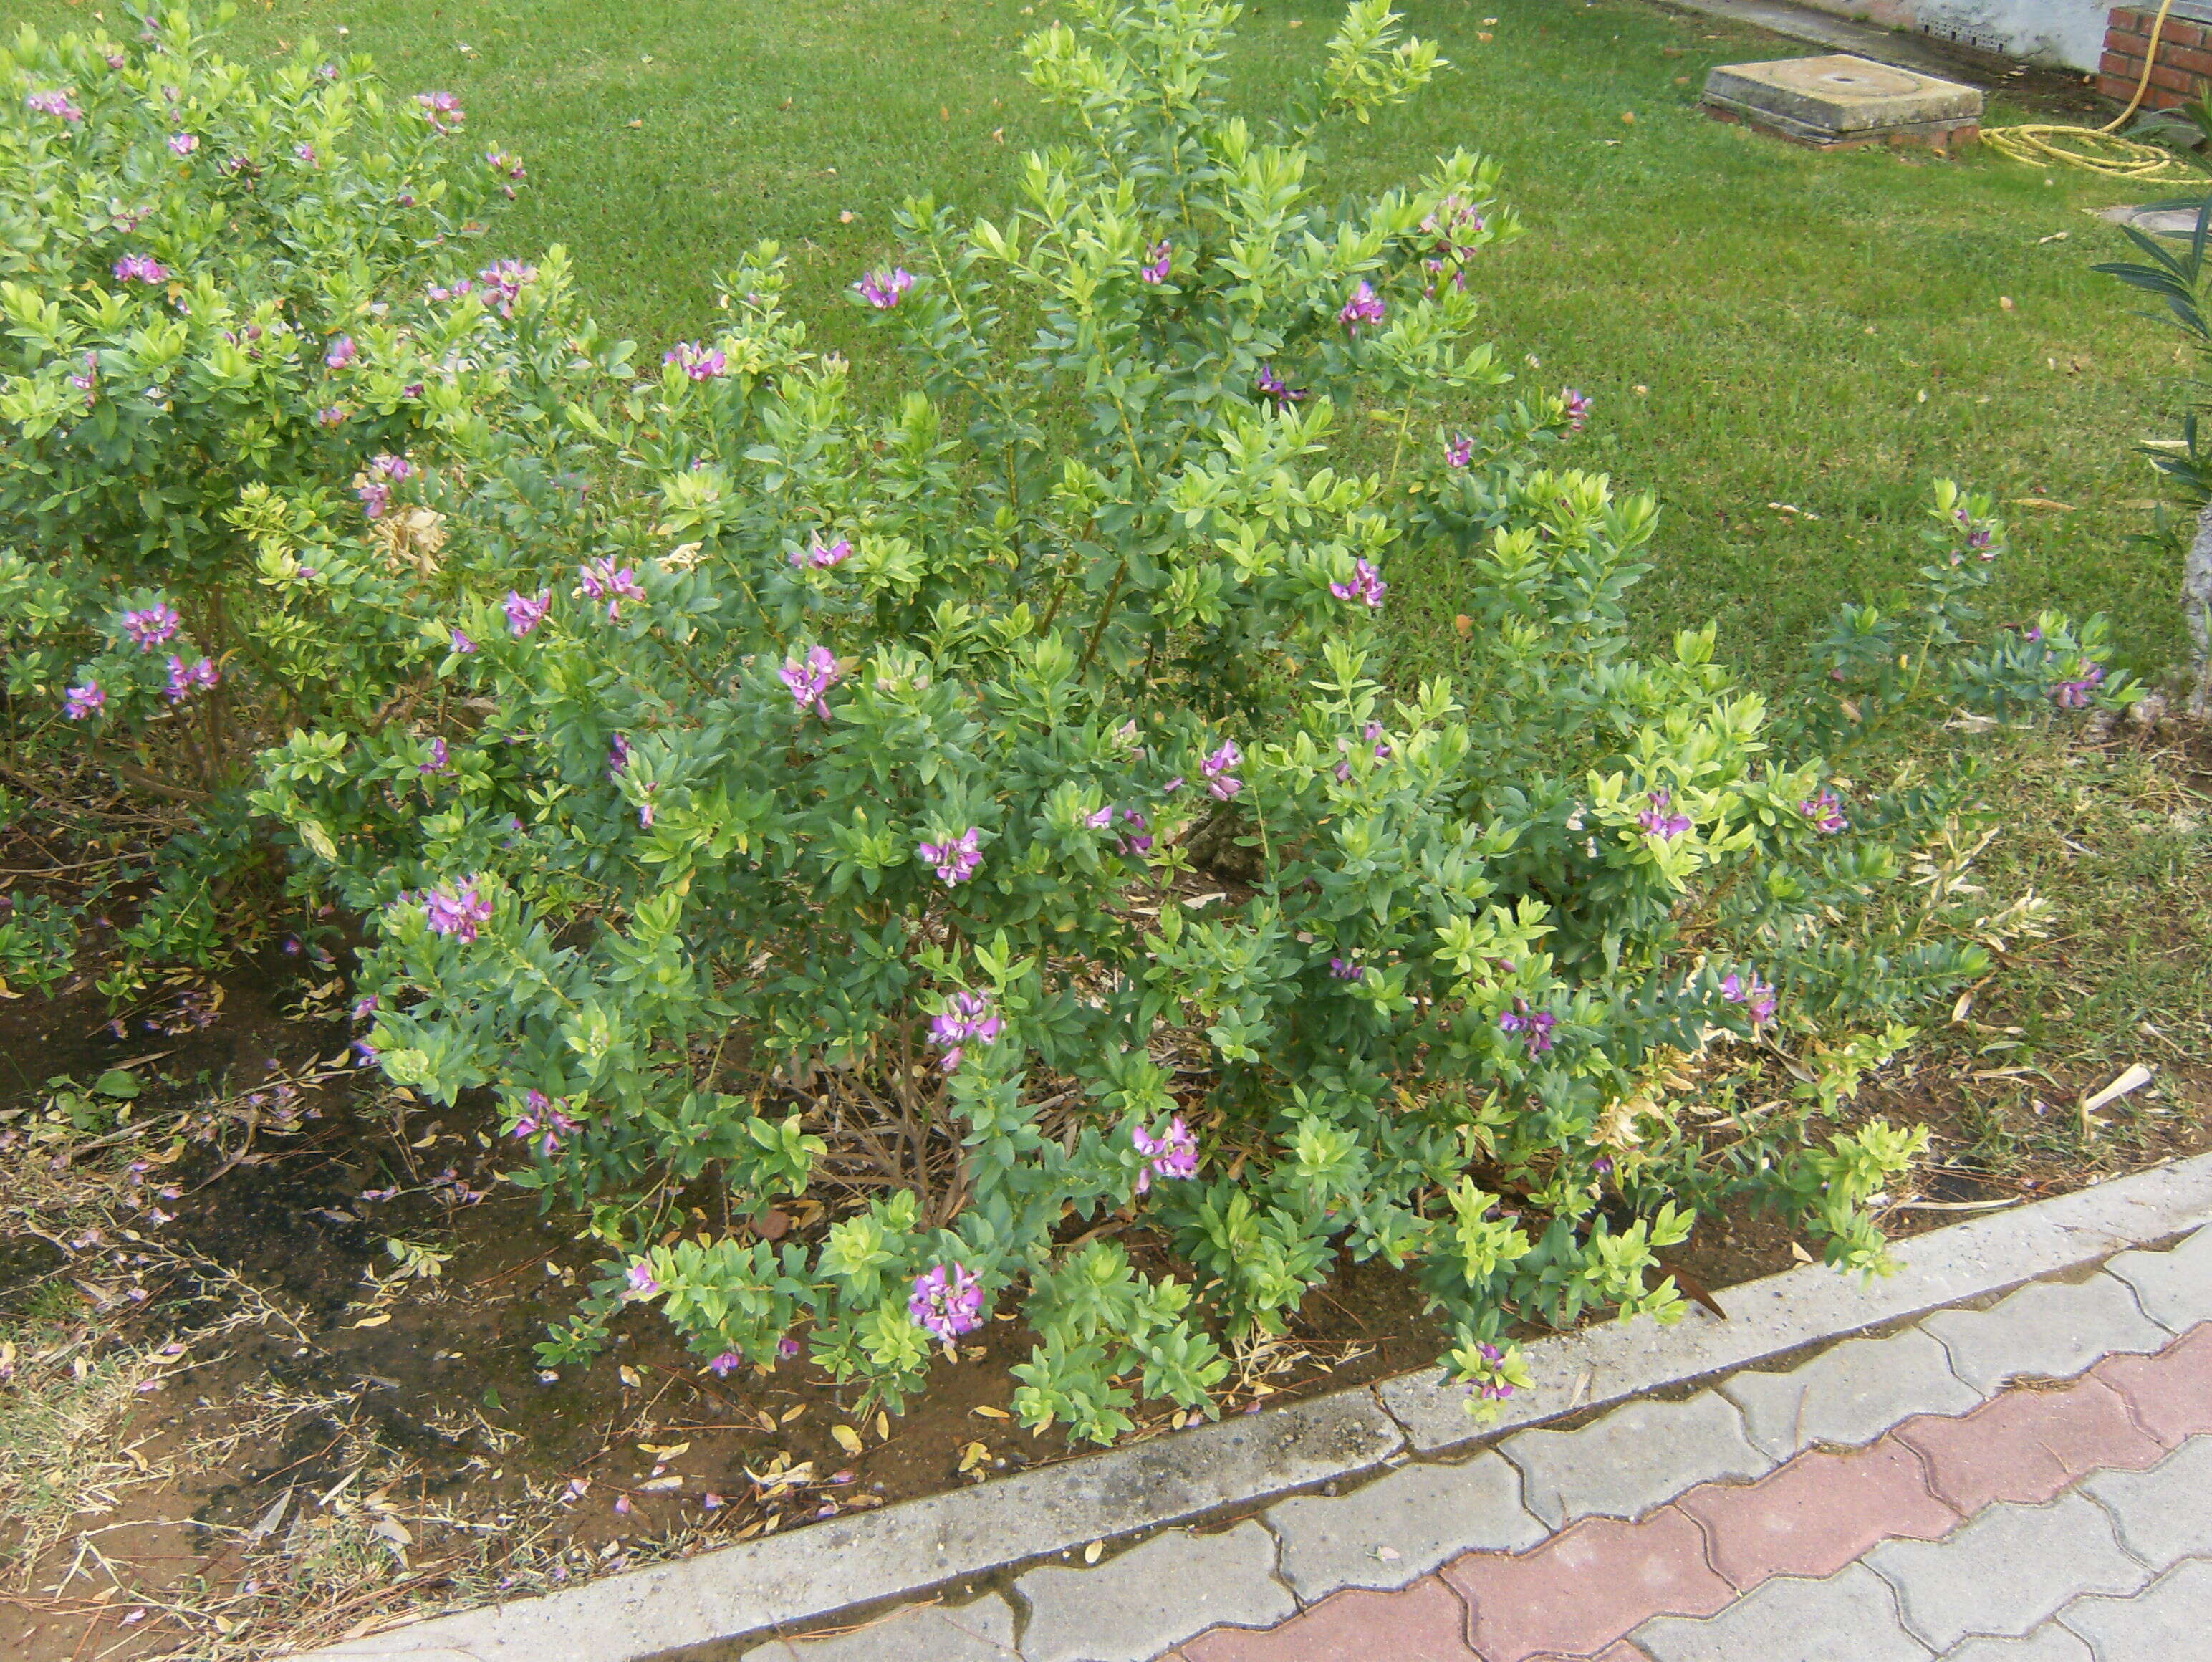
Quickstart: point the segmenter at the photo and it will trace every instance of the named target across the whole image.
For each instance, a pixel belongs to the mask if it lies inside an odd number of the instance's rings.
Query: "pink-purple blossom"
[[[608,776],[611,782],[617,782],[628,767],[632,748],[625,735],[618,732],[612,736],[610,746],[608,767]]]
[[[83,721],[99,712],[106,702],[106,692],[95,679],[88,678],[82,685],[68,689],[65,695],[64,713],[69,720]]]
[[[978,1276],[957,1262],[940,1265],[915,1278],[908,1306],[910,1320],[945,1343],[981,1325],[982,1292]]]
[[[1304,400],[1310,395],[1306,388],[1292,388],[1277,373],[1272,365],[1263,364],[1258,373],[1256,386],[1261,395],[1273,400],[1279,407]]]
[[[1201,772],[1206,779],[1208,790],[1218,801],[1232,801],[1243,788],[1243,782],[1232,772],[1243,761],[1243,754],[1233,740],[1225,740],[1218,750],[1202,760]]]
[[[1579,430],[1583,428],[1592,405],[1591,399],[1572,387],[1562,389],[1561,397],[1571,429]]]
[[[459,655],[470,655],[477,652],[477,645],[465,631],[456,625],[450,628],[450,645],[452,652]]]
[[[1447,441],[1444,453],[1448,466],[1455,469],[1464,469],[1472,463],[1475,445],[1472,435],[1460,435]]]
[[[1349,583],[1333,581],[1329,584],[1330,593],[1340,600],[1364,605],[1370,611],[1380,610],[1388,587],[1375,567],[1364,557],[1355,560],[1353,578]]]
[[[354,361],[357,354],[357,347],[350,337],[342,335],[331,343],[325,353],[325,361],[328,367],[334,369],[343,368]]]
[[[982,995],[964,991],[955,994],[950,1005],[931,1020],[930,1039],[945,1051],[940,1066],[948,1074],[957,1068],[964,1055],[964,1045],[972,1043],[988,1045],[994,1044],[1002,1030],[1002,1021]]]
[[[1380,324],[1386,315],[1386,303],[1364,279],[1338,314],[1339,320],[1355,338],[1362,324]]]
[[[915,277],[902,267],[894,267],[889,272],[878,268],[866,274],[852,286],[871,306],[886,311],[896,306],[915,281]]]
[[[197,136],[188,132],[178,132],[169,136],[167,141],[167,147],[179,157],[188,156],[196,151],[200,142]]]
[[[546,617],[550,609],[551,595],[550,588],[540,591],[535,597],[526,596],[519,592],[511,590],[504,603],[504,612],[512,634],[518,638],[528,636]]]
[[[1128,807],[1121,812],[1126,832],[1120,845],[1120,852],[1125,855],[1139,856],[1149,854],[1154,845],[1154,839],[1149,833],[1149,819],[1141,811]]]
[[[539,1154],[549,1159],[561,1148],[563,1137],[577,1129],[577,1122],[564,1111],[566,1102],[550,1099],[541,1092],[533,1088],[526,1093],[525,1112],[518,1119],[510,1134],[525,1139],[536,1138]]]
[[[801,1352],[802,1347],[798,1340],[787,1335],[779,1339],[777,1348],[779,1356],[787,1359],[798,1356]]]
[[[794,551],[787,557],[793,568],[831,569],[840,564],[852,555],[853,545],[848,539],[841,538],[826,545],[817,539],[804,551]]]
[[[1833,834],[1847,830],[1850,823],[1844,814],[1839,799],[1832,789],[1823,788],[1816,796],[1800,801],[1799,807],[1801,813],[1814,823],[1821,832]]]
[[[650,1298],[659,1292],[660,1287],[648,1261],[640,1260],[630,1265],[627,1276],[629,1295],[640,1299]]]
[[[441,736],[432,739],[427,762],[418,764],[418,773],[427,776],[451,772],[448,747],[446,740]]]
[[[2056,684],[2050,691],[2052,698],[2060,708],[2077,709],[2087,708],[2093,701],[2094,692],[2105,678],[2105,670],[2093,662],[2087,665],[2079,677]]]
[[[1649,807],[1638,815],[1637,823],[1646,834],[1658,837],[1662,840],[1670,840],[1692,829],[1692,822],[1689,817],[1671,811],[1672,798],[1670,790],[1657,790],[1649,793]]]
[[[1365,973],[1364,966],[1335,955],[1329,959],[1329,972],[1333,977],[1357,983],[1363,979]]]
[[[212,688],[219,683],[220,674],[216,663],[203,657],[189,666],[179,656],[172,655],[168,661],[168,679],[163,695],[172,703],[180,703],[196,691]]]
[[[497,262],[477,273],[485,294],[485,304],[503,318],[511,318],[523,288],[536,279],[536,268],[516,260],[507,259]],[[456,292],[466,292],[465,279]]]
[[[957,837],[937,843],[920,841],[916,849],[924,863],[933,868],[939,879],[951,886],[969,880],[980,866],[980,827],[969,826]]]
[[[664,356],[664,363],[677,365],[692,381],[701,381],[722,376],[727,373],[726,355],[720,350],[693,342],[680,343]]]
[[[825,697],[829,689],[842,679],[843,673],[834,654],[826,647],[817,645],[810,648],[803,660],[796,656],[787,657],[781,669],[779,676],[790,692],[797,709],[802,715],[811,710],[826,721],[830,717]]]
[[[72,125],[84,120],[84,112],[74,104],[65,88],[32,92],[26,99],[27,105],[33,112],[57,118]]]
[[[707,1363],[708,1369],[718,1378],[725,1378],[740,1365],[741,1359],[735,1352],[725,1350]]]
[[[1500,1029],[1510,1033],[1522,1033],[1530,1053],[1541,1055],[1553,1048],[1552,1034],[1559,1019],[1548,1010],[1531,1009],[1525,999],[1516,999],[1515,1009],[1500,1014],[1499,1023]]]
[[[177,633],[180,624],[179,614],[165,602],[156,602],[153,606],[137,610],[125,610],[123,621],[125,635],[143,652],[150,652],[158,645],[165,643]]]
[[[609,621],[618,621],[623,600],[643,600],[647,597],[633,569],[626,566],[617,568],[611,557],[586,563],[580,569],[580,582],[584,594],[593,600],[605,600],[607,606],[606,614]]]
[[[113,277],[119,282],[135,282],[150,284],[164,282],[168,275],[167,269],[151,257],[144,254],[129,254],[116,261],[112,268]]]
[[[1148,284],[1159,284],[1165,281],[1171,269],[1172,255],[1171,243],[1166,240],[1163,240],[1148,249],[1148,261],[1139,266],[1140,280]]]
[[[472,943],[478,936],[480,925],[489,921],[493,913],[493,901],[480,891],[477,879],[458,884],[452,893],[434,888],[423,896],[426,921],[432,933],[456,937],[462,944]]]
[[[85,394],[86,407],[90,408],[96,399],[99,374],[99,356],[97,351],[88,351],[84,356],[82,372],[69,376],[70,386]]]
[[[446,91],[434,91],[416,95],[416,101],[424,113],[425,119],[438,134],[444,135],[460,130],[465,121],[465,113],[454,94]]]
[[[1754,971],[1747,977],[1732,971],[1722,982],[1722,995],[1728,1001],[1746,1005],[1755,1028],[1771,1020],[1778,1008],[1775,988],[1762,982]]]
[[[1198,1160],[1196,1140],[1180,1114],[1173,1117],[1166,1131],[1156,1139],[1140,1123],[1131,1127],[1132,1143],[1146,1161],[1138,1173],[1136,1193],[1147,1193],[1154,1177],[1170,1179],[1187,1178],[1195,1175]]]

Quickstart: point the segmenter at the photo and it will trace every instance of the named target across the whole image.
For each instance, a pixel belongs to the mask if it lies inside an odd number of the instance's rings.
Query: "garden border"
[[[1293,1492],[1322,1488],[1428,1455],[1460,1455],[1521,1427],[1563,1420],[1626,1398],[1793,1355],[1942,1307],[1991,1297],[2028,1282],[2090,1268],[2122,1251],[2166,1243],[2212,1219],[2212,1154],[2203,1154],[1898,1242],[1898,1273],[1868,1285],[1809,1264],[1723,1291],[1726,1322],[1697,1310],[1671,1329],[1646,1318],[1578,1330],[1527,1348],[1534,1385],[1506,1402],[1498,1420],[1479,1425],[1461,1410],[1466,1393],[1431,1369],[1054,1464],[1002,1479],[621,1574],[568,1590],[433,1617],[295,1657],[293,1662],[662,1662],[735,1654],[736,1645],[1058,1558],[1095,1542],[1122,1543],[1170,1525],[1245,1513]]]

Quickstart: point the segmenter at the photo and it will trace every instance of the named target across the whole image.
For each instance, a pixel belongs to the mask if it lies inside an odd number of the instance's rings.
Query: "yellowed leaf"
[[[1008,1420],[1012,1417],[1006,1410],[988,1404],[977,1404],[971,1409],[971,1413],[986,1417],[1000,1420]]]
[[[879,1412],[876,1417],[875,1428],[878,1441],[886,1444],[890,1439],[890,1429],[888,1414],[884,1412]]]
[[[831,1427],[831,1434],[839,1446],[848,1453],[858,1454],[863,1451],[864,1444],[860,1434],[851,1426],[841,1423]]]
[[[1093,1540],[1084,1548],[1083,1559],[1086,1565],[1094,1565],[1098,1562],[1103,1554],[1103,1541]]]
[[[376,1311],[366,1316],[353,1324],[356,1329],[374,1328],[388,1324],[392,1318],[390,1311]]]
[[[780,1424],[789,1424],[805,1414],[807,1409],[807,1403],[799,1403],[785,1411],[780,1417]]]

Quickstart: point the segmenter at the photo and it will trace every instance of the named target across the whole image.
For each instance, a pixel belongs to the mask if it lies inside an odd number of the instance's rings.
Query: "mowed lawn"
[[[1816,50],[1632,0],[1412,0],[1407,16],[1456,66],[1403,110],[1335,137],[1324,178],[1331,196],[1415,177],[1436,154],[1461,145],[1498,154],[1530,234],[1492,261],[1489,298],[1506,358],[1538,386],[1577,385],[1598,399],[1589,436],[1574,457],[1662,500],[1667,517],[1640,614],[1655,634],[1717,617],[1727,655],[1752,668],[1782,668],[1839,600],[1891,594],[1922,555],[1914,532],[1928,481],[1946,473],[2052,506],[2018,506],[2002,603],[2018,612],[2045,605],[2112,612],[2133,667],[2157,673],[2180,656],[2171,560],[2129,539],[2149,527],[2154,484],[2134,444],[2179,425],[2175,344],[2089,265],[2125,245],[2088,211],[2129,197],[2092,175],[2027,168],[1984,151],[1954,162],[1875,151],[1820,155],[1706,119],[1695,100],[1708,65]],[[797,260],[799,301],[824,344],[851,351],[864,334],[839,291],[887,245],[894,206],[921,191],[984,213],[1004,210],[1021,152],[1058,131],[1019,74],[1019,38],[1057,13],[1050,0],[794,0],[769,7],[714,0],[246,0],[228,36],[239,53],[264,53],[306,39],[373,55],[399,92],[448,87],[465,100],[472,141],[520,149],[532,186],[495,234],[505,253],[565,242],[603,319],[653,348],[712,326],[711,274],[757,238],[779,240]],[[1337,13],[1325,0],[1267,0],[1249,11],[1231,64],[1241,100],[1259,114],[1319,58]],[[1406,669],[1445,658],[1457,584],[1408,555],[1396,571]],[[0,0],[0,15],[52,29],[96,17],[88,0]],[[894,374],[861,348],[866,380]]]

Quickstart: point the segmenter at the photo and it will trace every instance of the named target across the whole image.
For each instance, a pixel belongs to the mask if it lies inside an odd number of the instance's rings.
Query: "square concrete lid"
[[[1833,55],[1716,67],[1708,74],[1705,98],[1733,109],[1780,117],[1807,128],[1842,136],[1929,123],[1978,119],[1984,104],[1979,89],[1847,54]]]

